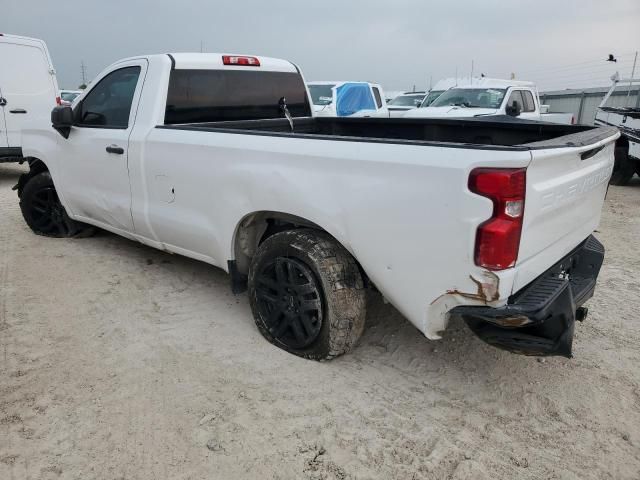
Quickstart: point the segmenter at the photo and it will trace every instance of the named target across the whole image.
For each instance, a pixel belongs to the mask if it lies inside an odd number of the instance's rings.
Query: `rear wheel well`
[[[309,228],[321,231],[326,231],[318,225],[303,218],[293,215],[280,212],[264,211],[250,214],[244,217],[237,227],[234,238],[234,255],[237,272],[244,275],[248,273],[249,265],[259,246],[263,242],[272,235],[284,231],[302,228]]]
[[[251,262],[256,253],[259,246],[268,238],[277,233],[297,229],[309,229],[324,232],[330,235],[324,228],[308,220],[298,216],[281,212],[267,211],[261,211],[247,215],[238,224],[234,237],[234,245],[233,252],[235,260],[229,262],[229,270],[232,277],[232,284],[234,292],[244,291],[246,287],[246,280]],[[366,285],[369,284],[368,277],[357,260],[355,259]]]

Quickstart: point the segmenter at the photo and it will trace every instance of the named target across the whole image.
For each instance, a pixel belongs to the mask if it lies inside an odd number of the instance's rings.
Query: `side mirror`
[[[69,137],[70,130],[74,122],[74,116],[72,108],[69,106],[57,106],[52,110],[51,115],[51,120],[53,128],[57,130],[65,139]]]
[[[520,115],[521,111],[520,106],[516,100],[514,100],[511,105],[507,105],[506,108],[506,114],[510,116],[516,117]]]

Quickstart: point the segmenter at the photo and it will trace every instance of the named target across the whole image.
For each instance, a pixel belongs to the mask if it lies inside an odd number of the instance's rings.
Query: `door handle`
[[[110,145],[106,147],[106,150],[108,153],[119,154],[119,155],[124,154],[124,150],[123,148],[116,145]]]
[[[25,114],[28,112],[24,109],[13,109],[15,110],[11,110],[8,112],[15,114]]]

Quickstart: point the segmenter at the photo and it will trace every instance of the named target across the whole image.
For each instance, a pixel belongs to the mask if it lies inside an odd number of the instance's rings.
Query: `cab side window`
[[[376,87],[372,87],[372,88],[375,98],[377,106],[378,109],[382,108],[383,104],[382,105],[382,100],[379,89]]]
[[[524,101],[524,108],[521,110],[524,112],[534,112],[535,110],[535,105],[533,96],[531,92],[529,91],[522,91],[522,93]]]
[[[138,65],[116,70],[110,73],[99,82],[76,108],[75,115],[76,125],[82,127],[106,128],[127,129],[134,95],[141,69]]]
[[[523,112],[525,111],[524,107],[524,103],[522,95],[522,92],[519,90],[514,90],[511,94],[507,103],[507,106],[512,106],[514,101],[518,104],[520,111]]]

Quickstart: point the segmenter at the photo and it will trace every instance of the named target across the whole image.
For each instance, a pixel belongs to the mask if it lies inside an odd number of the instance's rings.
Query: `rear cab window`
[[[170,76],[165,115],[165,124],[169,125],[174,124],[279,118],[284,117],[278,103],[283,96],[292,117],[306,117],[311,116],[310,106],[307,97],[306,87],[300,74],[291,72],[232,70],[173,69]]]

